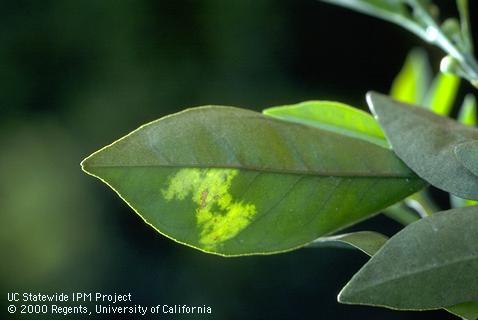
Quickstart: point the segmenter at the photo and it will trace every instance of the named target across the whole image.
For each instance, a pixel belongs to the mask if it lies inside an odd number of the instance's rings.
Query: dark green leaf
[[[326,237],[322,237],[317,239],[313,242],[308,245],[308,247],[328,247],[332,246],[345,247],[352,247],[360,250],[370,256],[376,253],[384,244],[388,239],[387,237],[379,233],[370,231],[360,231],[362,232],[357,232]]]
[[[344,288],[339,295],[339,301],[344,303],[373,305],[399,309],[418,310],[435,309],[452,306],[466,302],[478,300],[478,279],[476,275],[478,270],[478,207],[474,206],[441,212],[420,220],[408,226],[390,239],[351,280]]]
[[[458,123],[450,119],[436,115],[429,111],[395,101],[386,96],[375,93],[369,93],[367,99],[372,112],[376,115],[397,155],[413,170],[421,177],[433,185],[463,198],[472,199],[478,199],[478,178],[465,168],[455,155],[454,148],[464,142],[478,140],[478,130]]]
[[[311,126],[371,142],[384,147],[389,147],[388,143],[385,138],[384,134],[378,123],[370,114],[356,108],[338,102],[322,101],[310,101],[292,105],[268,108],[263,111],[264,114],[273,117],[284,120]]]
[[[161,233],[179,242],[205,251],[222,255],[266,254],[295,249],[325,235],[364,219],[421,188],[423,184],[391,151],[373,144],[315,128],[273,119],[255,112],[227,107],[203,107],[188,110],[150,123],[95,153],[82,162],[83,169],[109,185],[149,224]]]
[[[455,154],[457,158],[463,166],[476,176],[478,175],[478,140],[473,140],[471,141],[464,142],[455,146]]]

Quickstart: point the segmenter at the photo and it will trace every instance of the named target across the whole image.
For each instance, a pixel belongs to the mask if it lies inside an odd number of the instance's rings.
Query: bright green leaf
[[[395,99],[404,102],[418,104],[422,102],[430,85],[431,72],[426,53],[420,49],[414,49],[409,53],[401,70],[393,82],[390,95]]]
[[[395,153],[413,170],[421,177],[436,187],[454,194],[460,197],[470,199],[478,199],[478,178],[465,168],[455,155],[454,148],[464,142],[478,139],[478,130],[461,124],[448,118],[436,115],[427,110],[395,101],[386,96],[375,93],[368,93],[367,99],[372,112],[377,116]]]
[[[174,114],[148,124],[95,153],[82,162],[83,169],[88,173],[99,178],[114,190],[149,224],[159,232],[181,243],[209,252],[227,256],[274,253],[294,249],[370,216],[421,188],[423,184],[391,151],[370,143],[311,127],[273,119],[251,111],[228,107],[201,107]]]
[[[388,239],[387,237],[379,233],[370,231],[361,231],[357,232],[326,237],[322,237],[317,239],[313,242],[308,245],[308,247],[328,247],[332,246],[345,247],[352,247],[360,250],[370,256],[376,253],[384,244]]]
[[[334,132],[355,138],[361,139],[385,147],[389,146],[386,140],[383,132],[378,123],[370,114],[356,108],[338,102],[322,101],[310,101],[292,105],[268,108],[263,111],[265,115],[293,122],[307,125]]]
[[[458,90],[460,82],[460,78],[452,74],[446,73],[440,73],[434,80],[432,86],[425,99],[424,105],[432,111],[440,115],[449,115],[452,110]]]
[[[339,302],[354,304],[363,304],[410,310],[426,310],[452,306],[466,302],[478,300],[478,279],[476,275],[478,268],[478,207],[474,206],[441,212],[420,220],[406,227],[390,239],[351,280],[343,289],[339,295]]]
[[[466,125],[472,126],[476,126],[477,122],[477,103],[475,98],[472,94],[468,94],[465,98],[458,115],[458,120],[462,123]]]

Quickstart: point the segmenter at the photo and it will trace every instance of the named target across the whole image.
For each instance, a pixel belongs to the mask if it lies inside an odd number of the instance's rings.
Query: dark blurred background
[[[0,242],[2,255],[0,266],[0,319],[20,319],[29,317],[10,317],[6,311],[6,293],[13,291],[69,292],[74,291],[131,292],[135,303],[146,305],[167,304],[211,305],[215,319],[453,319],[444,312],[413,313],[338,304],[335,295],[368,258],[356,251],[339,249],[304,249],[280,255],[228,259],[201,253],[168,240],[149,227],[106,186],[81,172],[79,163],[85,156],[145,123],[187,107],[209,104],[230,105],[259,110],[266,107],[314,99],[338,100],[360,107],[364,106],[364,93],[370,89],[387,92],[409,49],[424,43],[397,27],[382,21],[313,0],[56,0],[2,0],[0,4]],[[381,215],[359,227],[393,234],[401,228],[398,224]],[[425,45],[435,70],[442,54],[439,50]],[[447,15],[454,15],[453,1],[440,1]],[[472,1],[472,18],[476,19],[477,4]]]

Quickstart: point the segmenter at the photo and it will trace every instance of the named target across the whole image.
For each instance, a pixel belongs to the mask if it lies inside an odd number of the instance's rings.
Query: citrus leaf
[[[411,224],[395,235],[372,257],[341,291],[339,295],[339,301],[344,303],[374,305],[398,309],[415,310],[424,310],[448,307],[470,301],[478,301],[478,278],[476,274],[478,266],[478,206],[474,206],[440,212]]]
[[[389,238],[377,232],[367,231],[361,231],[357,232],[344,234],[333,236],[326,237],[322,237],[317,239],[313,242],[308,245],[308,247],[328,247],[332,246],[343,247],[350,247],[358,249],[363,252],[370,256],[376,253],[384,244]]]
[[[371,142],[384,147],[389,147],[388,143],[385,138],[384,134],[377,121],[368,113],[353,107],[341,103],[328,101],[308,101],[292,105],[282,106],[269,108],[262,111],[265,115],[288,121],[299,123],[315,127]]]
[[[420,49],[414,49],[409,53],[401,70],[392,83],[390,94],[394,99],[404,102],[418,104],[422,102],[430,85],[431,72],[426,53]]]
[[[458,123],[450,119],[436,115],[425,109],[416,107],[395,101],[386,96],[376,93],[368,93],[367,100],[372,111],[378,119],[394,151],[409,167],[425,180],[436,187],[467,199],[478,199],[478,177],[472,174],[457,158],[454,151],[456,146],[467,141],[478,140],[478,130]]]
[[[99,178],[114,190],[149,224],[161,233],[179,242],[207,252],[229,256],[276,253],[297,248],[316,239],[364,219],[421,188],[425,183],[415,175],[390,151],[373,144],[315,128],[273,119],[251,111],[228,107],[201,107],[168,116],[143,126],[126,136],[93,154],[82,162],[83,169],[88,173]]]
[[[478,318],[478,302],[474,301],[472,302],[467,302],[450,307],[446,309],[449,312],[455,315],[460,317],[465,320],[477,320]]]
[[[478,138],[477,140],[467,141],[460,144],[456,145],[454,151],[457,158],[463,166],[476,176],[478,175]]]

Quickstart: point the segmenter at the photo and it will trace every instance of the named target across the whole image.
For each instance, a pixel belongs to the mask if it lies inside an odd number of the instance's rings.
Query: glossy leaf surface
[[[150,123],[95,153],[82,162],[83,169],[108,184],[149,224],[161,233],[179,242],[205,251],[222,255],[266,254],[294,249],[365,218],[412,193],[423,186],[423,182],[406,167],[391,151],[370,143],[311,127],[273,119],[251,111],[228,107],[201,107],[187,110]]]
[[[370,114],[356,108],[338,102],[322,101],[309,101],[291,105],[269,108],[262,111],[265,115],[288,121],[307,125],[330,131],[371,142],[384,147],[389,147],[384,134],[378,123]]]
[[[346,303],[374,305],[400,309],[417,310],[435,309],[478,300],[478,245],[478,207],[474,206],[441,212],[411,224],[391,238],[352,279],[344,288],[339,295],[339,301]]]
[[[375,93],[368,93],[367,100],[370,107],[382,126],[395,152],[404,162],[422,178],[437,187],[463,198],[472,199],[478,199],[478,177],[471,173],[457,158],[454,151],[455,147],[465,142],[478,139],[478,130],[458,123],[450,119],[436,115],[427,110],[395,101],[386,96]]]

